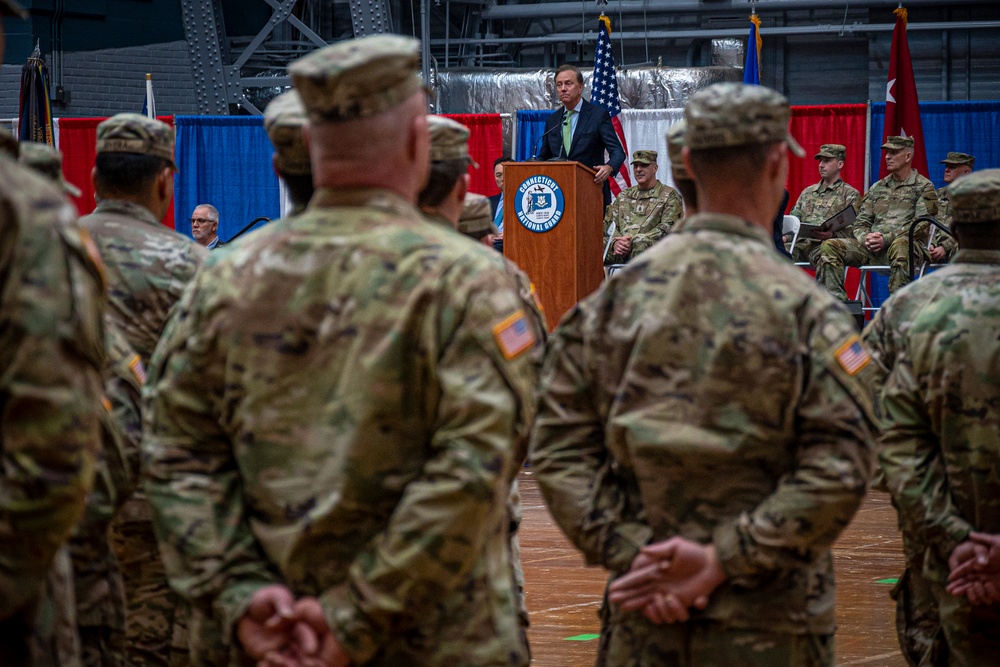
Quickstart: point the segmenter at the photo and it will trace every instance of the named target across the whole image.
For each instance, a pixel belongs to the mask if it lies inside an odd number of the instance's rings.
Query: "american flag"
[[[838,349],[835,355],[839,363],[849,375],[853,375],[869,364],[871,358],[869,354],[862,344],[859,337],[853,335],[849,340]]]
[[[600,24],[598,40],[595,54],[591,98],[591,103],[606,110],[611,117],[612,122],[626,155],[630,155],[622,126],[618,117],[621,111],[621,107],[610,36],[611,30],[609,17],[602,15],[599,20]],[[617,175],[609,181],[612,194],[617,197],[621,190],[632,185],[626,159]]]

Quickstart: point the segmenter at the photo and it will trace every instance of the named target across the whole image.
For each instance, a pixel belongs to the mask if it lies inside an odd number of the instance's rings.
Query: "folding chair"
[[[792,234],[792,241],[789,249],[789,253],[793,253],[799,236],[801,221],[797,216],[788,215],[784,215],[782,223],[782,235]],[[809,262],[795,262],[795,265],[801,267],[807,267],[811,266]]]
[[[608,241],[605,247],[602,259],[606,261],[607,257],[612,246],[616,229],[616,223],[612,221],[608,229]],[[605,265],[604,269],[606,278],[610,278],[613,274],[625,266],[625,264],[615,264],[610,266]]]

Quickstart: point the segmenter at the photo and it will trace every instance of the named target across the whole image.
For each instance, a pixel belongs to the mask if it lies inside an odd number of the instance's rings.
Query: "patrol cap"
[[[988,169],[972,173],[957,179],[947,187],[952,209],[952,221],[959,223],[1000,223],[1000,169]]]
[[[430,161],[441,161],[465,159],[478,170],[479,165],[472,159],[468,149],[469,129],[457,121],[438,115],[427,116],[431,144],[430,149]]]
[[[691,177],[683,160],[682,150],[684,146],[687,124],[685,120],[681,119],[669,127],[666,134],[666,141],[673,179],[676,181],[680,179],[689,180],[693,180]]]
[[[13,0],[0,0],[0,15],[5,16],[16,16],[22,19],[27,19],[29,14],[16,2]]]
[[[465,197],[461,214],[457,226],[457,231],[468,236],[478,238],[488,233],[496,234],[497,230],[494,224],[488,198],[479,194],[469,193]]]
[[[651,150],[638,150],[633,152],[632,164],[651,164],[657,162],[658,152]]]
[[[375,35],[341,42],[317,50],[289,65],[288,70],[310,119],[317,122],[362,119],[382,113],[404,102],[422,87],[418,74],[420,66],[420,41],[410,37],[394,35]]]
[[[899,150],[907,148],[912,148],[914,145],[914,141],[912,137],[894,136],[888,136],[881,147],[882,149]]]
[[[58,150],[48,144],[35,142],[22,142],[19,147],[19,162],[24,165],[46,176],[60,185],[64,191],[74,197],[81,197],[81,191],[74,185],[65,180],[62,169],[63,156]]]
[[[772,89],[762,86],[731,82],[725,82],[712,85],[695,93],[688,101],[684,112],[687,123],[686,144],[692,150],[709,149],[786,142],[790,150],[798,157],[804,157],[805,153],[798,143],[789,133],[790,108],[787,98]]]
[[[274,98],[266,107],[264,113],[264,126],[270,140],[275,149],[277,167],[280,172],[291,175],[311,175],[311,165],[302,130],[306,122],[305,112],[299,94],[294,90],[290,90]]]
[[[815,155],[815,159],[828,158],[840,160],[846,160],[846,148],[844,145],[834,144],[823,144],[820,148],[819,152]]]
[[[971,155],[959,152],[948,152],[946,158],[940,162],[942,164],[960,166],[969,166],[970,168],[974,167],[975,157]]]
[[[175,171],[174,155],[175,133],[174,128],[158,120],[152,119],[140,114],[130,113],[122,113],[109,118],[98,125],[96,150],[97,154],[110,153],[123,153],[144,155],[165,159]]]

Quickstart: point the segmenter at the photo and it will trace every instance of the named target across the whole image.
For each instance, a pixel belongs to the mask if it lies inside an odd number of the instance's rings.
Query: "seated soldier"
[[[945,165],[944,176],[945,186],[937,190],[938,204],[937,220],[951,229],[951,204],[948,192],[948,185],[952,183],[957,179],[972,172],[976,157],[963,153],[950,151],[941,163]],[[929,254],[931,261],[935,263],[944,263],[950,261],[957,248],[957,243],[954,238],[938,230],[934,230],[934,239],[931,243]]]
[[[829,240],[822,242],[816,261],[817,279],[831,293],[843,301],[848,300],[843,283],[845,266],[890,265],[889,292],[893,293],[910,282],[908,235],[910,225],[916,217],[937,214],[937,196],[932,182],[915,171],[912,166],[914,141],[912,137],[890,136],[883,145],[889,175],[875,183],[864,196],[854,227],[854,238]],[[927,230],[925,225],[916,238],[923,245],[927,239]]]
[[[806,187],[800,195],[790,214],[806,224],[819,225],[849,205],[857,210],[859,195],[857,190],[843,181],[841,175],[846,157],[846,147],[838,144],[824,144],[815,156],[821,178],[817,184]],[[835,237],[848,239],[852,238],[852,227],[848,226],[834,232],[815,232],[812,238],[805,238],[800,234],[794,248],[789,248],[795,261],[815,263],[814,255],[818,254],[821,242]]]
[[[656,178],[657,168],[657,152],[649,150],[634,151],[632,164],[637,184],[622,191],[618,197],[606,210],[604,245],[608,242],[610,223],[615,222],[613,245],[606,259],[606,264],[624,264],[651,246],[658,240],[670,232],[672,226],[683,217],[683,205],[679,194],[672,188],[659,182]]]

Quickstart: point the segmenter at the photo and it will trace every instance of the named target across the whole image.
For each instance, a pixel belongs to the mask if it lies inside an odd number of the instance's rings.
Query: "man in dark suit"
[[[561,158],[582,163],[597,170],[594,182],[603,185],[605,207],[611,202],[608,178],[617,173],[626,159],[626,155],[612,124],[611,119],[606,111],[582,99],[583,77],[580,69],[572,65],[564,64],[557,69],[555,80],[557,93],[564,108],[555,112],[546,119],[544,139],[538,157],[543,160]],[[606,164],[603,157],[606,149],[609,157]]]

